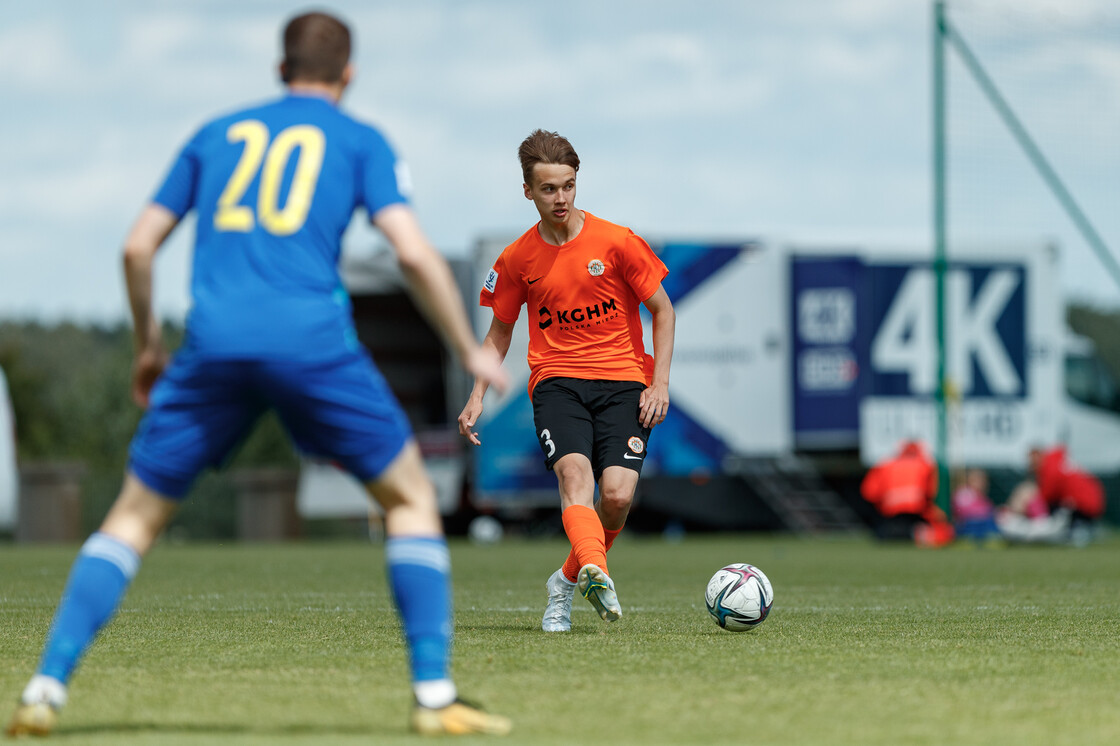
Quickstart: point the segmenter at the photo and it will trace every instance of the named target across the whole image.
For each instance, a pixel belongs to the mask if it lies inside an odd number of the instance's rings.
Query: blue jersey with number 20
[[[356,345],[349,298],[342,286],[337,267],[342,237],[355,209],[363,206],[371,216],[388,205],[406,202],[399,163],[384,137],[375,129],[350,118],[324,97],[290,94],[279,100],[222,117],[204,125],[182,150],[153,200],[181,218],[193,208],[198,215],[191,281],[192,303],[187,326],[186,348],[199,355],[222,358],[325,358]]]

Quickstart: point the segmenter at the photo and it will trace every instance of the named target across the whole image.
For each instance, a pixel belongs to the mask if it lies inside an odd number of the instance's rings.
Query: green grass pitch
[[[577,596],[571,634],[540,633],[545,581],[567,552],[562,541],[509,540],[490,547],[452,541],[456,609],[455,674],[463,694],[515,719],[515,732],[504,742],[520,744],[892,744],[1120,744],[1120,541],[1111,539],[1085,549],[1035,548],[922,550],[855,539],[821,540],[753,536],[690,537],[679,543],[623,535],[609,557],[625,618],[608,626]],[[56,741],[74,744],[415,744],[406,727],[410,696],[399,629],[388,598],[380,546],[344,542],[277,545],[160,545],[147,560],[115,621],[102,635],[73,681]],[[0,692],[12,705],[32,669],[76,547],[26,547],[0,545]],[[737,634],[718,629],[702,605],[705,582],[717,568],[731,562],[753,562],[766,572],[775,586],[775,610],[759,629]]]

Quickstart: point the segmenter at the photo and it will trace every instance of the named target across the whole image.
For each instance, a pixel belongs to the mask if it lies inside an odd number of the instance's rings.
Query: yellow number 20
[[[232,143],[243,142],[245,147],[219,199],[214,217],[214,227],[220,231],[249,232],[258,221],[264,229],[275,235],[291,235],[300,229],[306,220],[316,188],[325,150],[325,136],[319,128],[308,125],[296,125],[281,131],[270,145],[268,128],[261,121],[247,120],[233,124],[227,131],[227,140]],[[298,158],[286,201],[282,207],[279,203],[281,183],[293,151],[299,147]],[[259,171],[260,177],[256,213],[240,202]]]

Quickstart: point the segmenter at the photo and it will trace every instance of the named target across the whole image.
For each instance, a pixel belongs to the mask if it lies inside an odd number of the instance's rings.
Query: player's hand
[[[483,410],[482,400],[471,397],[464,409],[457,419],[459,427],[459,434],[467,438],[473,445],[480,445],[481,442],[473,428]]]
[[[149,405],[151,389],[165,368],[168,360],[168,355],[160,343],[138,351],[133,361],[132,370],[131,396],[135,403],[146,409]]]
[[[464,367],[476,377],[476,383],[483,382],[488,387],[493,386],[500,394],[508,390],[510,382],[508,373],[502,366],[502,358],[494,348],[479,346],[467,355],[464,361]],[[483,410],[482,393],[471,396],[458,419],[459,433],[468,439],[474,446],[482,443],[473,428]],[[486,392],[484,387],[481,392]]]
[[[669,409],[669,403],[668,386],[656,383],[642,391],[639,402],[639,420],[644,427],[651,428],[664,421]]]

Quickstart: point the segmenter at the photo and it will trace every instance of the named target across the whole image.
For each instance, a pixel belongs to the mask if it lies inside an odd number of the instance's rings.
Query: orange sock
[[[615,530],[609,530],[604,528],[605,544],[605,549],[609,552],[616,538],[621,532],[622,528]]]
[[[562,573],[566,579],[571,582],[575,582],[579,571],[582,565],[577,558],[574,549],[569,554],[562,568]],[[605,551],[609,551],[618,535],[620,534],[622,529],[614,530],[608,530],[604,528],[604,539]],[[607,572],[605,566],[603,571]]]
[[[562,573],[564,577],[572,583],[576,582],[577,577],[579,570],[582,566],[577,559],[573,548],[570,552],[562,567]]]
[[[597,513],[592,509],[579,505],[574,505],[565,509],[562,514],[562,522],[572,546],[569,558],[565,563],[563,572],[570,580],[575,579],[582,565],[591,564],[598,565],[607,575],[605,533]],[[575,570],[568,576],[569,563],[574,562]]]

